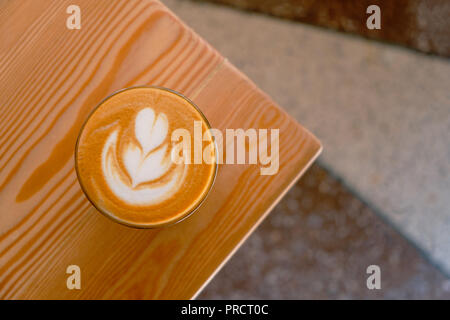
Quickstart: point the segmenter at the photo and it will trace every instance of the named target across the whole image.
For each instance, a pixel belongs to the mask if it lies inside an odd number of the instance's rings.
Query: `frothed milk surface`
[[[171,135],[174,130],[181,128],[187,130],[192,138],[190,145],[194,147],[194,121],[201,121],[203,128],[203,147],[214,143],[206,120],[193,104],[183,97],[169,90],[155,87],[137,87],[123,90],[104,100],[92,113],[82,129],[77,143],[76,158],[77,172],[82,188],[92,203],[102,212],[119,222],[135,226],[156,226],[168,224],[184,217],[194,210],[205,197],[213,182],[216,169],[215,160],[211,163],[175,163],[171,155],[175,152],[177,141],[172,141]]]

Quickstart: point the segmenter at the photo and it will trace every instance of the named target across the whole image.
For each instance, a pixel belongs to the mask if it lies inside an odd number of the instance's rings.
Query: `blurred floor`
[[[314,165],[291,190],[256,231],[238,251],[197,298],[202,299],[377,299],[381,298],[392,299],[450,299],[450,280],[445,278],[440,272],[421,257],[417,249],[413,247],[391,227],[381,220],[376,214],[353,195],[337,180],[318,165]],[[366,284],[366,268],[374,263],[381,268],[381,290],[368,290]]]
[[[450,57],[450,7],[450,2],[446,0],[348,0],[344,1],[328,0],[317,1],[313,0],[194,0],[226,4],[250,11],[261,12],[283,18],[342,31],[366,37],[403,45],[416,49],[423,52],[439,54],[443,56]],[[374,5],[380,7],[381,29],[368,29],[365,21],[369,18],[368,8]]]
[[[263,15],[244,12],[224,6],[181,0],[162,0],[185,22],[208,41],[301,123],[317,135],[324,144],[324,151],[319,162],[344,180],[347,185],[375,208],[401,232],[424,251],[435,262],[450,274],[450,89],[450,61],[442,58],[422,54],[403,48]]]

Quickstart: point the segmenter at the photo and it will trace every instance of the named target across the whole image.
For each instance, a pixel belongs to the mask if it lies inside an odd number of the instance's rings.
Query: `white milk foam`
[[[167,116],[163,113],[156,114],[152,108],[144,108],[136,115],[134,132],[139,145],[137,145],[131,140],[125,148],[122,157],[123,162],[128,174],[131,179],[131,185],[127,179],[120,172],[119,161],[116,159],[119,129],[113,131],[106,140],[102,150],[102,170],[106,181],[112,192],[120,199],[132,205],[147,205],[156,204],[169,198],[177,192],[183,179],[185,169],[184,165],[176,165],[171,162],[171,157],[167,155],[167,150],[169,146],[167,142],[163,145],[168,133],[169,123]],[[170,179],[158,182],[152,185],[151,182],[165,175],[170,169],[175,170],[170,175]],[[147,183],[146,185],[137,186],[142,183]]]

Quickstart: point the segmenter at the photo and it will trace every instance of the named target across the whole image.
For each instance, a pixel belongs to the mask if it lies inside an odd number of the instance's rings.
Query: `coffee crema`
[[[205,134],[203,138],[203,145],[214,144],[209,125],[206,119],[193,103],[183,96],[169,89],[158,87],[132,87],[117,92],[108,97],[97,106],[88,118],[81,131],[77,143],[75,157],[77,175],[83,190],[89,199],[98,210],[120,223],[136,227],[157,227],[177,222],[192,213],[202,202],[213,184],[217,168],[217,163],[173,163],[172,152],[180,149],[175,148],[176,141],[171,141],[171,134],[174,130],[182,128],[188,131],[193,137],[194,121],[201,121]],[[212,158],[216,160],[216,149],[212,147]]]

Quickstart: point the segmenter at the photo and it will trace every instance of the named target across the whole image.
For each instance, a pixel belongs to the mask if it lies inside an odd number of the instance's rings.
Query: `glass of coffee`
[[[166,88],[154,86],[137,86],[123,89],[112,94],[103,100],[91,113],[83,125],[76,143],[75,156],[75,166],[78,179],[82,189],[91,203],[102,213],[115,221],[128,226],[139,228],[152,228],[170,225],[185,219],[200,206],[213,186],[217,170],[217,149],[207,119],[194,103],[179,93]]]

